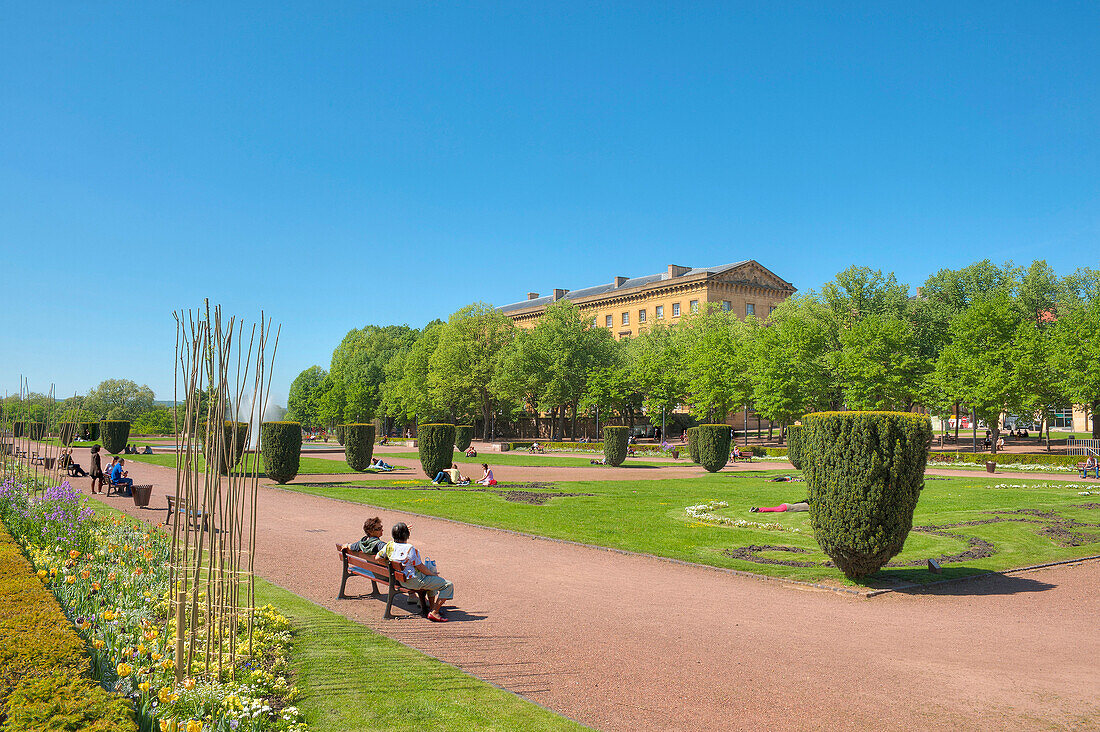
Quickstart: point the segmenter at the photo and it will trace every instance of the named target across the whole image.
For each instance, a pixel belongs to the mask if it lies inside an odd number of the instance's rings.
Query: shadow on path
[[[982,596],[1013,595],[1022,593],[1041,592],[1055,589],[1058,585],[1026,577],[995,573],[988,575],[982,575],[975,578],[962,578],[927,587],[904,588],[895,591],[901,594],[943,596]]]

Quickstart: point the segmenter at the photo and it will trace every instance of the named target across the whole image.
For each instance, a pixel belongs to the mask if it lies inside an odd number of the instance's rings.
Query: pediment
[[[795,289],[792,284],[784,280],[754,260],[750,260],[716,276],[718,280],[739,284],[754,285],[785,291],[794,291]]]

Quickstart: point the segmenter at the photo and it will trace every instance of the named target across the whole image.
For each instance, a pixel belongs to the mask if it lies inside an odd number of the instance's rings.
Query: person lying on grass
[[[379,517],[374,517],[366,520],[363,525],[364,536],[360,540],[350,544],[344,544],[341,548],[345,550],[360,552],[370,555],[377,554],[387,544],[381,538],[383,527],[383,523]]]
[[[406,523],[400,522],[392,526],[391,533],[393,540],[385,545],[378,555],[381,558],[399,564],[402,577],[402,584],[409,589],[427,591],[430,609],[427,618],[434,622],[448,622],[441,613],[442,607],[447,600],[453,599],[454,588],[452,583],[439,576],[434,561],[422,558],[417,548],[408,542],[411,532]]]
[[[383,461],[379,458],[372,458],[371,464],[367,469],[375,469],[385,471],[390,471],[394,469],[394,466],[388,464]]]
[[[749,512],[803,512],[809,510],[809,503],[808,498],[794,503],[784,503],[774,507],[751,507]]]

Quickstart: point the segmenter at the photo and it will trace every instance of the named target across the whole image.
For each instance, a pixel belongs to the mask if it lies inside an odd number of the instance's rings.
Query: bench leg
[[[384,618],[391,619],[394,617],[391,610],[397,592],[394,581],[391,576],[388,594],[387,602],[384,614]]]
[[[343,574],[339,592],[338,595],[338,599],[346,599],[345,593],[346,583],[349,575],[345,569]]]
[[[378,587],[376,582],[372,577],[371,582],[372,586],[372,590],[371,592],[372,596],[378,595],[379,593]]]

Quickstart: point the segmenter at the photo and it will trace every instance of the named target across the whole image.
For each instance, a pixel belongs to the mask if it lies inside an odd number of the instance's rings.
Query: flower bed
[[[725,501],[713,500],[706,503],[687,507],[684,512],[690,517],[704,523],[739,528],[750,528],[801,533],[801,528],[786,526],[777,522],[760,522],[741,519],[736,519],[712,513],[716,509],[726,508],[730,505]]]
[[[220,674],[197,653],[182,683],[176,684],[174,626],[168,622],[168,559],[171,541],[163,533],[130,521],[95,519],[84,497],[65,484],[47,489],[41,498],[32,497],[23,484],[0,484],[0,515],[36,569],[37,577],[53,594],[90,649],[92,676],[134,704],[142,730],[253,732],[272,730],[297,732],[306,728],[293,704],[296,692],[287,682],[290,641],[288,621],[269,606],[255,611],[252,659],[246,658],[249,643],[243,626],[237,636],[239,663]]]

